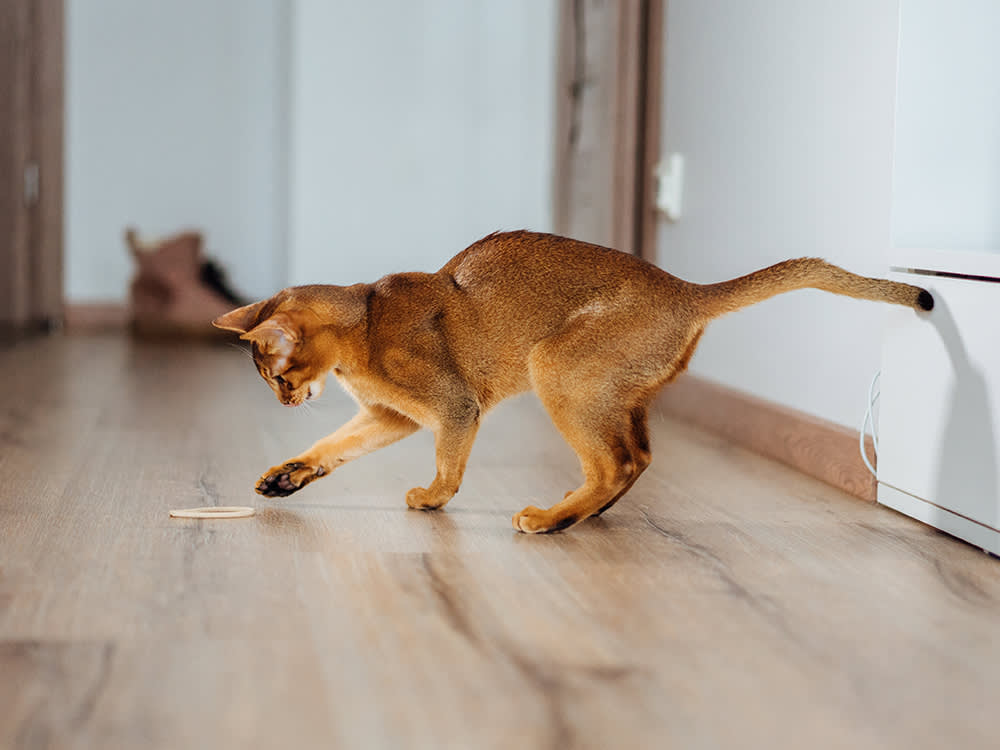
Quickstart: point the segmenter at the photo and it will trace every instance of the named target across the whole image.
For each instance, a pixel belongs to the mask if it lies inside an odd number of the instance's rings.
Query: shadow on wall
[[[939,295],[931,319],[949,355],[955,373],[948,397],[947,418],[944,431],[933,498],[965,515],[967,510],[978,521],[1000,529],[995,439],[991,418],[992,410],[986,378],[970,359],[951,311]],[[935,525],[944,511],[935,509]]]

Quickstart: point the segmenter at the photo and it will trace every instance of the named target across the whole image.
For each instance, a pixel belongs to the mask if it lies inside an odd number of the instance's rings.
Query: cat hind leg
[[[651,461],[651,452],[637,447],[628,430],[620,429],[611,432],[594,430],[586,418],[562,419],[557,417],[555,422],[579,456],[584,475],[584,484],[566,495],[562,501],[547,509],[530,506],[517,513],[512,520],[515,529],[528,533],[547,533],[564,530],[587,518],[604,512],[629,490]],[[616,422],[628,421],[628,415],[618,413]]]
[[[631,384],[627,376],[608,367],[608,358],[594,350],[586,330],[568,332],[554,339],[541,342],[531,356],[530,367],[535,390],[556,426],[578,456],[584,473],[584,484],[566,495],[562,501],[547,509],[530,506],[517,513],[512,520],[515,529],[528,533],[545,533],[563,530],[587,518],[605,511],[624,495],[651,462],[647,423],[647,408],[650,392],[642,381],[649,377],[641,375]]]

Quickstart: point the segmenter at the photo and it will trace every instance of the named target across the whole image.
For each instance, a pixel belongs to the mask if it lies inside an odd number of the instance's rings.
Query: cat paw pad
[[[273,468],[260,477],[255,487],[256,493],[269,497],[285,497],[294,493],[316,479],[325,475],[326,471],[323,467],[308,465],[298,462],[289,462]]]

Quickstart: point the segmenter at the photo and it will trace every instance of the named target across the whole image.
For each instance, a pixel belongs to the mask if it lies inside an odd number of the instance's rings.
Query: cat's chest
[[[375,390],[371,384],[365,382],[366,379],[353,376],[347,375],[337,370],[332,370],[330,374],[334,377],[342,389],[356,401],[362,404],[372,403]]]
[[[374,405],[384,406],[404,414],[423,426],[432,428],[437,422],[433,410],[424,404],[411,393],[385,380],[368,375],[349,375],[333,371],[332,374],[346,393],[361,405],[369,406]]]

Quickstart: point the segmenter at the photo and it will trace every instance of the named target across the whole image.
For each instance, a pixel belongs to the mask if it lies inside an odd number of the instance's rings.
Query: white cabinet
[[[1000,75],[1000,51],[995,32],[1000,26],[1000,4],[992,0],[901,0],[893,174],[891,278],[927,287],[935,297],[935,309],[926,316],[902,309],[891,309],[884,342],[879,425],[879,501],[1000,555],[1000,449],[1000,337],[997,332],[1000,315]]]
[[[929,288],[935,299],[935,309],[926,315],[895,307],[889,314],[883,353],[879,425],[878,501],[1000,555],[1000,441],[1000,350],[993,311],[1000,310],[1000,282],[900,272],[894,272],[889,278]]]

